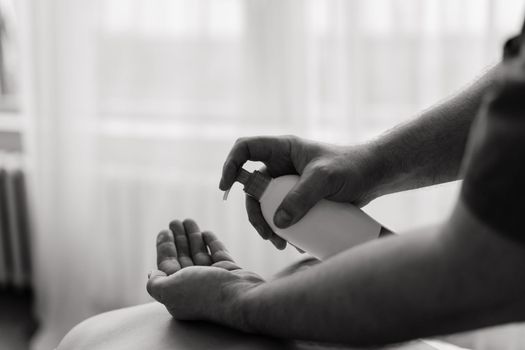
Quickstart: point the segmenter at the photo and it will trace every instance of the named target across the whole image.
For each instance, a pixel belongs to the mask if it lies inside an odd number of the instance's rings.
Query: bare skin
[[[163,305],[156,303],[118,310],[98,315],[83,322],[70,331],[59,345],[59,350],[136,349],[199,349],[203,348],[290,349],[300,350],[325,349],[333,349],[330,345],[316,344],[250,335],[232,330],[231,326],[244,330],[233,320],[240,320],[238,314],[246,314],[247,310],[238,312],[229,306],[243,299],[237,292],[242,292],[248,286],[258,286],[262,288],[265,284],[272,290],[271,284],[286,282],[295,276],[299,277],[323,265],[317,260],[308,258],[283,270],[273,281],[265,282],[255,274],[242,270],[234,262],[222,243],[213,234],[201,232],[195,222],[190,220],[172,222],[169,230],[162,231],[158,236],[157,243],[158,268],[165,271],[152,273],[147,289],[165,303],[171,315],[167,312]],[[305,305],[297,302],[292,295],[292,302],[287,309],[296,308],[283,323],[272,325],[277,328],[283,328],[282,332],[287,332],[288,324],[295,324]],[[434,350],[439,348],[420,341],[400,345],[388,346],[380,349],[402,350]],[[253,317],[268,317],[273,313],[280,317],[289,311],[268,309],[268,311],[254,311]],[[210,323],[196,322],[179,322],[178,319],[209,319],[219,323],[228,324],[230,328],[221,327]],[[343,349],[355,349],[351,346],[337,347]],[[285,338],[290,338],[291,333],[286,333]],[[197,270],[199,273],[183,273]],[[223,323],[228,318],[233,322]],[[318,285],[312,292],[320,290]],[[264,331],[255,331],[259,333],[268,333]],[[320,320],[317,316],[312,320]]]
[[[220,323],[220,320],[227,320],[227,313],[235,313],[236,304],[233,299],[222,299],[220,289],[228,289],[229,284],[237,288],[244,285],[248,287],[265,282],[262,278],[256,274],[242,269],[236,264],[220,240],[210,231],[201,232],[196,223],[192,219],[188,219],[183,222],[176,220],[170,223],[170,230],[161,231],[157,238],[157,263],[159,270],[152,272],[149,277],[147,289],[151,296],[164,304],[170,313],[179,319],[206,319]],[[224,304],[222,309],[208,309],[209,305]],[[209,293],[214,287],[220,293]],[[195,305],[200,305],[196,310]]]
[[[386,238],[355,247],[303,271],[271,281],[265,281],[230,262],[224,266],[183,269],[171,275],[161,271],[153,274],[148,284],[151,295],[166,305],[175,318],[183,320],[207,320],[245,331],[281,337],[341,343],[355,345],[377,345],[525,320],[525,280],[520,277],[525,266],[525,248],[486,224],[472,213],[460,198],[450,219],[432,232],[426,231]],[[364,204],[378,195],[458,179],[471,123],[485,91],[491,85],[493,72],[489,72],[485,77],[457,97],[365,146],[341,147],[317,143],[293,137],[259,137],[239,139],[226,159],[220,186],[222,190],[230,187],[240,166],[250,160],[263,161],[272,177],[292,172],[301,174],[301,180],[282,202],[280,209],[286,212],[284,216],[278,210],[273,221],[282,228],[298,220],[321,198]],[[248,200],[249,219],[259,230],[262,226],[259,206]],[[274,233],[262,232],[268,239]]]
[[[525,281],[521,276],[525,267],[524,248],[511,242],[483,224],[459,201],[451,219],[435,230],[382,239],[347,251],[323,263],[308,259],[286,270],[269,282],[237,265],[214,234],[202,232],[192,220],[172,222],[169,230],[160,233],[157,241],[158,269],[149,276],[147,287],[150,294],[164,305],[175,320],[206,320],[243,331],[286,338],[305,339],[360,345],[383,344],[430,335],[447,333],[525,319]],[[314,143],[294,137],[258,137],[239,140],[225,163],[220,189],[231,187],[236,170],[247,160],[262,160],[272,176],[293,173],[301,174],[303,187],[292,194],[284,206],[296,222],[320,198],[352,202],[361,205],[380,195],[457,179],[470,125],[484,93],[492,81],[492,71],[464,92],[426,112],[419,118],[394,129],[382,137],[364,145],[343,147]],[[104,345],[122,342],[127,350],[137,343],[136,338],[143,333],[142,341],[162,349],[179,334],[179,327],[166,327],[168,320],[158,307],[137,310],[137,317],[122,316],[118,323],[111,317],[116,332],[91,332],[93,322],[84,327],[65,338],[66,344],[74,343],[73,339]],[[271,231],[261,215],[259,204],[247,198],[247,207],[250,220],[262,236],[282,250],[286,244]],[[141,320],[130,326],[129,319],[142,320],[151,313],[151,327],[164,333],[149,332]],[[289,153],[291,143],[308,151]],[[318,181],[324,178],[337,183],[332,187]],[[122,334],[123,330],[129,330],[125,336],[115,337],[114,333]]]
[[[175,248],[182,240],[173,239],[163,231],[159,236],[159,271],[152,272],[147,285],[148,292],[158,301],[164,304],[173,317],[178,320],[205,320],[247,332],[291,339],[300,339],[360,346],[380,345],[504,323],[525,320],[525,280],[521,278],[525,265],[525,249],[494,232],[473,216],[460,202],[450,221],[436,230],[389,237],[354,248],[304,270],[267,282],[255,273],[243,269],[235,263],[221,242],[211,233],[185,232],[195,237],[201,235],[208,252],[202,248],[199,255],[211,257],[210,266],[181,263],[189,256],[198,257],[189,250]]]
[[[256,336],[206,322],[180,322],[176,320],[168,313],[163,305],[155,302],[117,310],[97,315],[75,326],[64,338],[56,350],[142,350],[146,349],[159,350],[241,349],[260,350],[334,350],[333,346],[285,340],[261,336]],[[441,349],[421,341],[415,341],[404,345],[380,348],[382,350],[436,350]],[[357,350],[350,347],[337,347],[341,350]],[[456,349],[449,346],[445,350]]]

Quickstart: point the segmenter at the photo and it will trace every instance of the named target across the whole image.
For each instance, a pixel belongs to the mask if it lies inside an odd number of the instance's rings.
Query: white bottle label
[[[322,260],[355,246],[377,238],[380,233],[381,225],[361,210],[351,204],[322,200],[315,205],[299,222],[285,229],[279,229],[274,225],[273,220],[275,212],[285,196],[297,182],[300,177],[293,175],[287,175],[272,180],[260,200],[263,215],[275,233],[294,245]]]

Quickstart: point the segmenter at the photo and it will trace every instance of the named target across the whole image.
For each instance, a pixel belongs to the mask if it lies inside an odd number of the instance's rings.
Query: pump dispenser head
[[[260,200],[262,196],[269,184],[272,179],[258,171],[254,171],[252,174],[243,168],[241,168],[238,173],[235,181],[244,184],[244,189],[243,187],[244,192],[258,200]],[[229,190],[225,192],[223,200],[226,200],[229,192]]]

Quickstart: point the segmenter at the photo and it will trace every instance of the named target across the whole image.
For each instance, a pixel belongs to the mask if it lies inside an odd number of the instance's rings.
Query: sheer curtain
[[[228,202],[223,202],[217,186],[223,159],[237,136],[290,133],[336,143],[356,143],[372,137],[454,92],[498,60],[503,39],[520,28],[522,9],[521,1],[439,0],[279,0],[103,0],[95,1],[67,0],[30,1],[27,12],[31,25],[32,89],[34,177],[37,223],[36,252],[37,298],[43,327],[34,343],[34,349],[51,349],[69,328],[88,316],[111,309],[148,301],[145,285],[147,272],[155,266],[154,247],[156,233],[175,218],[194,217],[203,228],[215,230],[225,241],[240,264],[267,276],[299,256],[292,248],[280,253],[258,238],[246,219],[241,188],[236,187]],[[458,184],[404,193],[377,200],[364,209],[386,225],[398,230],[445,220],[454,201]]]

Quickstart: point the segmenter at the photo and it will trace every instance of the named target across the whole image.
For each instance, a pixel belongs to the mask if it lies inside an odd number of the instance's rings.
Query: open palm
[[[182,222],[178,220],[173,221],[169,224],[170,229],[161,231],[157,237],[157,263],[158,271],[153,271],[148,278],[147,291],[158,301],[164,304],[168,310],[177,320],[207,320],[238,327],[242,327],[241,315],[235,315],[234,310],[244,294],[254,287],[264,283],[263,279],[255,273],[244,270],[236,264],[222,242],[211,231],[201,231],[195,221],[188,219]]]

